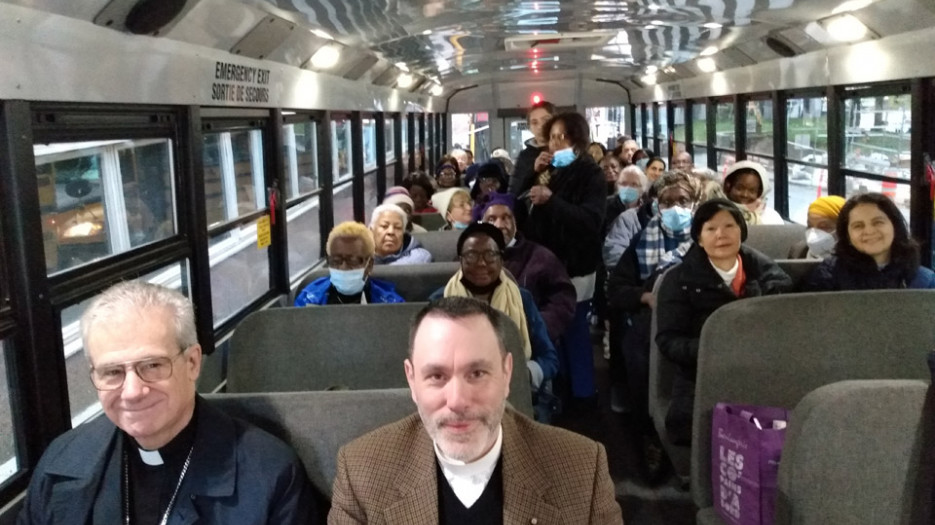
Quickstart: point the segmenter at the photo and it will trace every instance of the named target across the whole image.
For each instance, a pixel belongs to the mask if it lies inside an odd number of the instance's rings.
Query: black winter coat
[[[664,356],[678,365],[680,379],[694,382],[700,336],[704,323],[716,309],[738,298],[711,265],[704,249],[696,244],[686,253],[681,264],[672,268],[661,283],[656,302],[657,326],[656,343]],[[777,294],[789,291],[792,287],[792,280],[776,263],[756,250],[742,245],[740,254],[746,279],[743,298]]]
[[[565,267],[570,277],[585,276],[595,272],[601,259],[602,228],[606,210],[606,189],[603,172],[588,154],[581,154],[567,167],[554,169],[548,185],[553,194],[545,204],[530,207],[528,198],[517,204],[515,213],[518,226],[528,239],[543,245],[554,253]]]
[[[510,177],[507,191],[516,197],[528,189],[533,185],[535,173],[534,170],[535,161],[541,152],[546,150],[548,147],[537,147],[533,138],[525,143],[526,147],[518,156],[515,162],[513,174]]]

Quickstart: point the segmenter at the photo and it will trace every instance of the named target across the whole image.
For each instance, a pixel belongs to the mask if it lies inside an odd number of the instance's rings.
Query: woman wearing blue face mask
[[[334,226],[327,239],[326,250],[328,258],[329,276],[317,279],[304,288],[297,296],[293,306],[356,304],[391,303],[401,303],[405,300],[395,292],[395,287],[392,283],[375,279],[369,277],[373,269],[375,248],[373,234],[364,224],[348,221]]]
[[[592,401],[595,391],[593,361],[587,317],[596,282],[596,272],[599,264],[603,222],[606,211],[607,189],[603,172],[586,151],[590,140],[588,123],[582,115],[575,113],[563,113],[552,118],[543,126],[543,136],[548,138],[548,151],[541,153],[534,163],[535,183],[527,193],[521,196],[516,208],[516,219],[520,230],[528,239],[543,245],[555,254],[565,267],[577,291],[578,304],[575,317],[564,337],[562,347],[567,366],[564,370],[571,383],[572,397]]]
[[[653,183],[657,197],[653,204],[657,211],[644,229],[634,236],[609,275],[607,290],[608,302],[612,318],[620,317],[624,322],[614,324],[614,329],[622,329],[624,334],[613,334],[613,341],[619,341],[619,348],[615,345],[610,351],[622,352],[630,404],[643,435],[644,458],[644,474],[649,482],[656,481],[663,468],[661,446],[648,414],[648,388],[650,333],[653,301],[652,288],[658,275],[672,265],[678,263],[692,245],[691,233],[692,213],[700,197],[700,189],[696,178],[681,172],[668,172]]]

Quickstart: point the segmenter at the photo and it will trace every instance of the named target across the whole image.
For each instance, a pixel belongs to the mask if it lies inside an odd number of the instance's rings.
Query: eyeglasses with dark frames
[[[476,264],[482,259],[489,264],[495,263],[501,259],[502,255],[501,251],[491,250],[481,252],[477,251],[467,251],[461,254],[462,261],[468,264]]]

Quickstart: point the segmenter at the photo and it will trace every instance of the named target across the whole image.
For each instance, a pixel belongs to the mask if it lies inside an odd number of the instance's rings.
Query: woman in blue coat
[[[852,197],[846,202],[837,219],[836,231],[838,239],[833,256],[825,259],[813,272],[806,284],[807,289],[817,291],[857,290],[910,288],[919,289],[935,289],[935,272],[920,265],[919,245],[910,237],[907,224],[895,203],[885,195],[877,193],[868,193]]]

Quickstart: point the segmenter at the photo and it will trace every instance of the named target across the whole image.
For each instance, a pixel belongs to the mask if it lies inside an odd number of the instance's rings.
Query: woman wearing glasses
[[[587,407],[594,407],[596,389],[593,356],[587,319],[596,284],[596,272],[601,256],[602,228],[606,210],[607,189],[603,172],[587,152],[589,141],[589,127],[584,117],[576,113],[563,113],[550,119],[543,128],[543,134],[548,140],[548,150],[540,154],[534,165],[536,180],[517,206],[516,217],[520,230],[529,240],[539,243],[553,252],[565,267],[576,289],[578,301],[574,318],[562,339],[563,363],[567,363],[566,376],[571,384],[571,395]]]
[[[430,300],[446,297],[472,297],[486,302],[509,317],[517,325],[523,344],[532,388],[535,393],[543,383],[554,377],[558,370],[558,357],[547,330],[531,293],[517,286],[512,276],[504,270],[502,254],[506,247],[502,232],[492,224],[482,223],[472,223],[459,237],[457,247],[461,268],[449,281],[447,285],[433,294]]]

